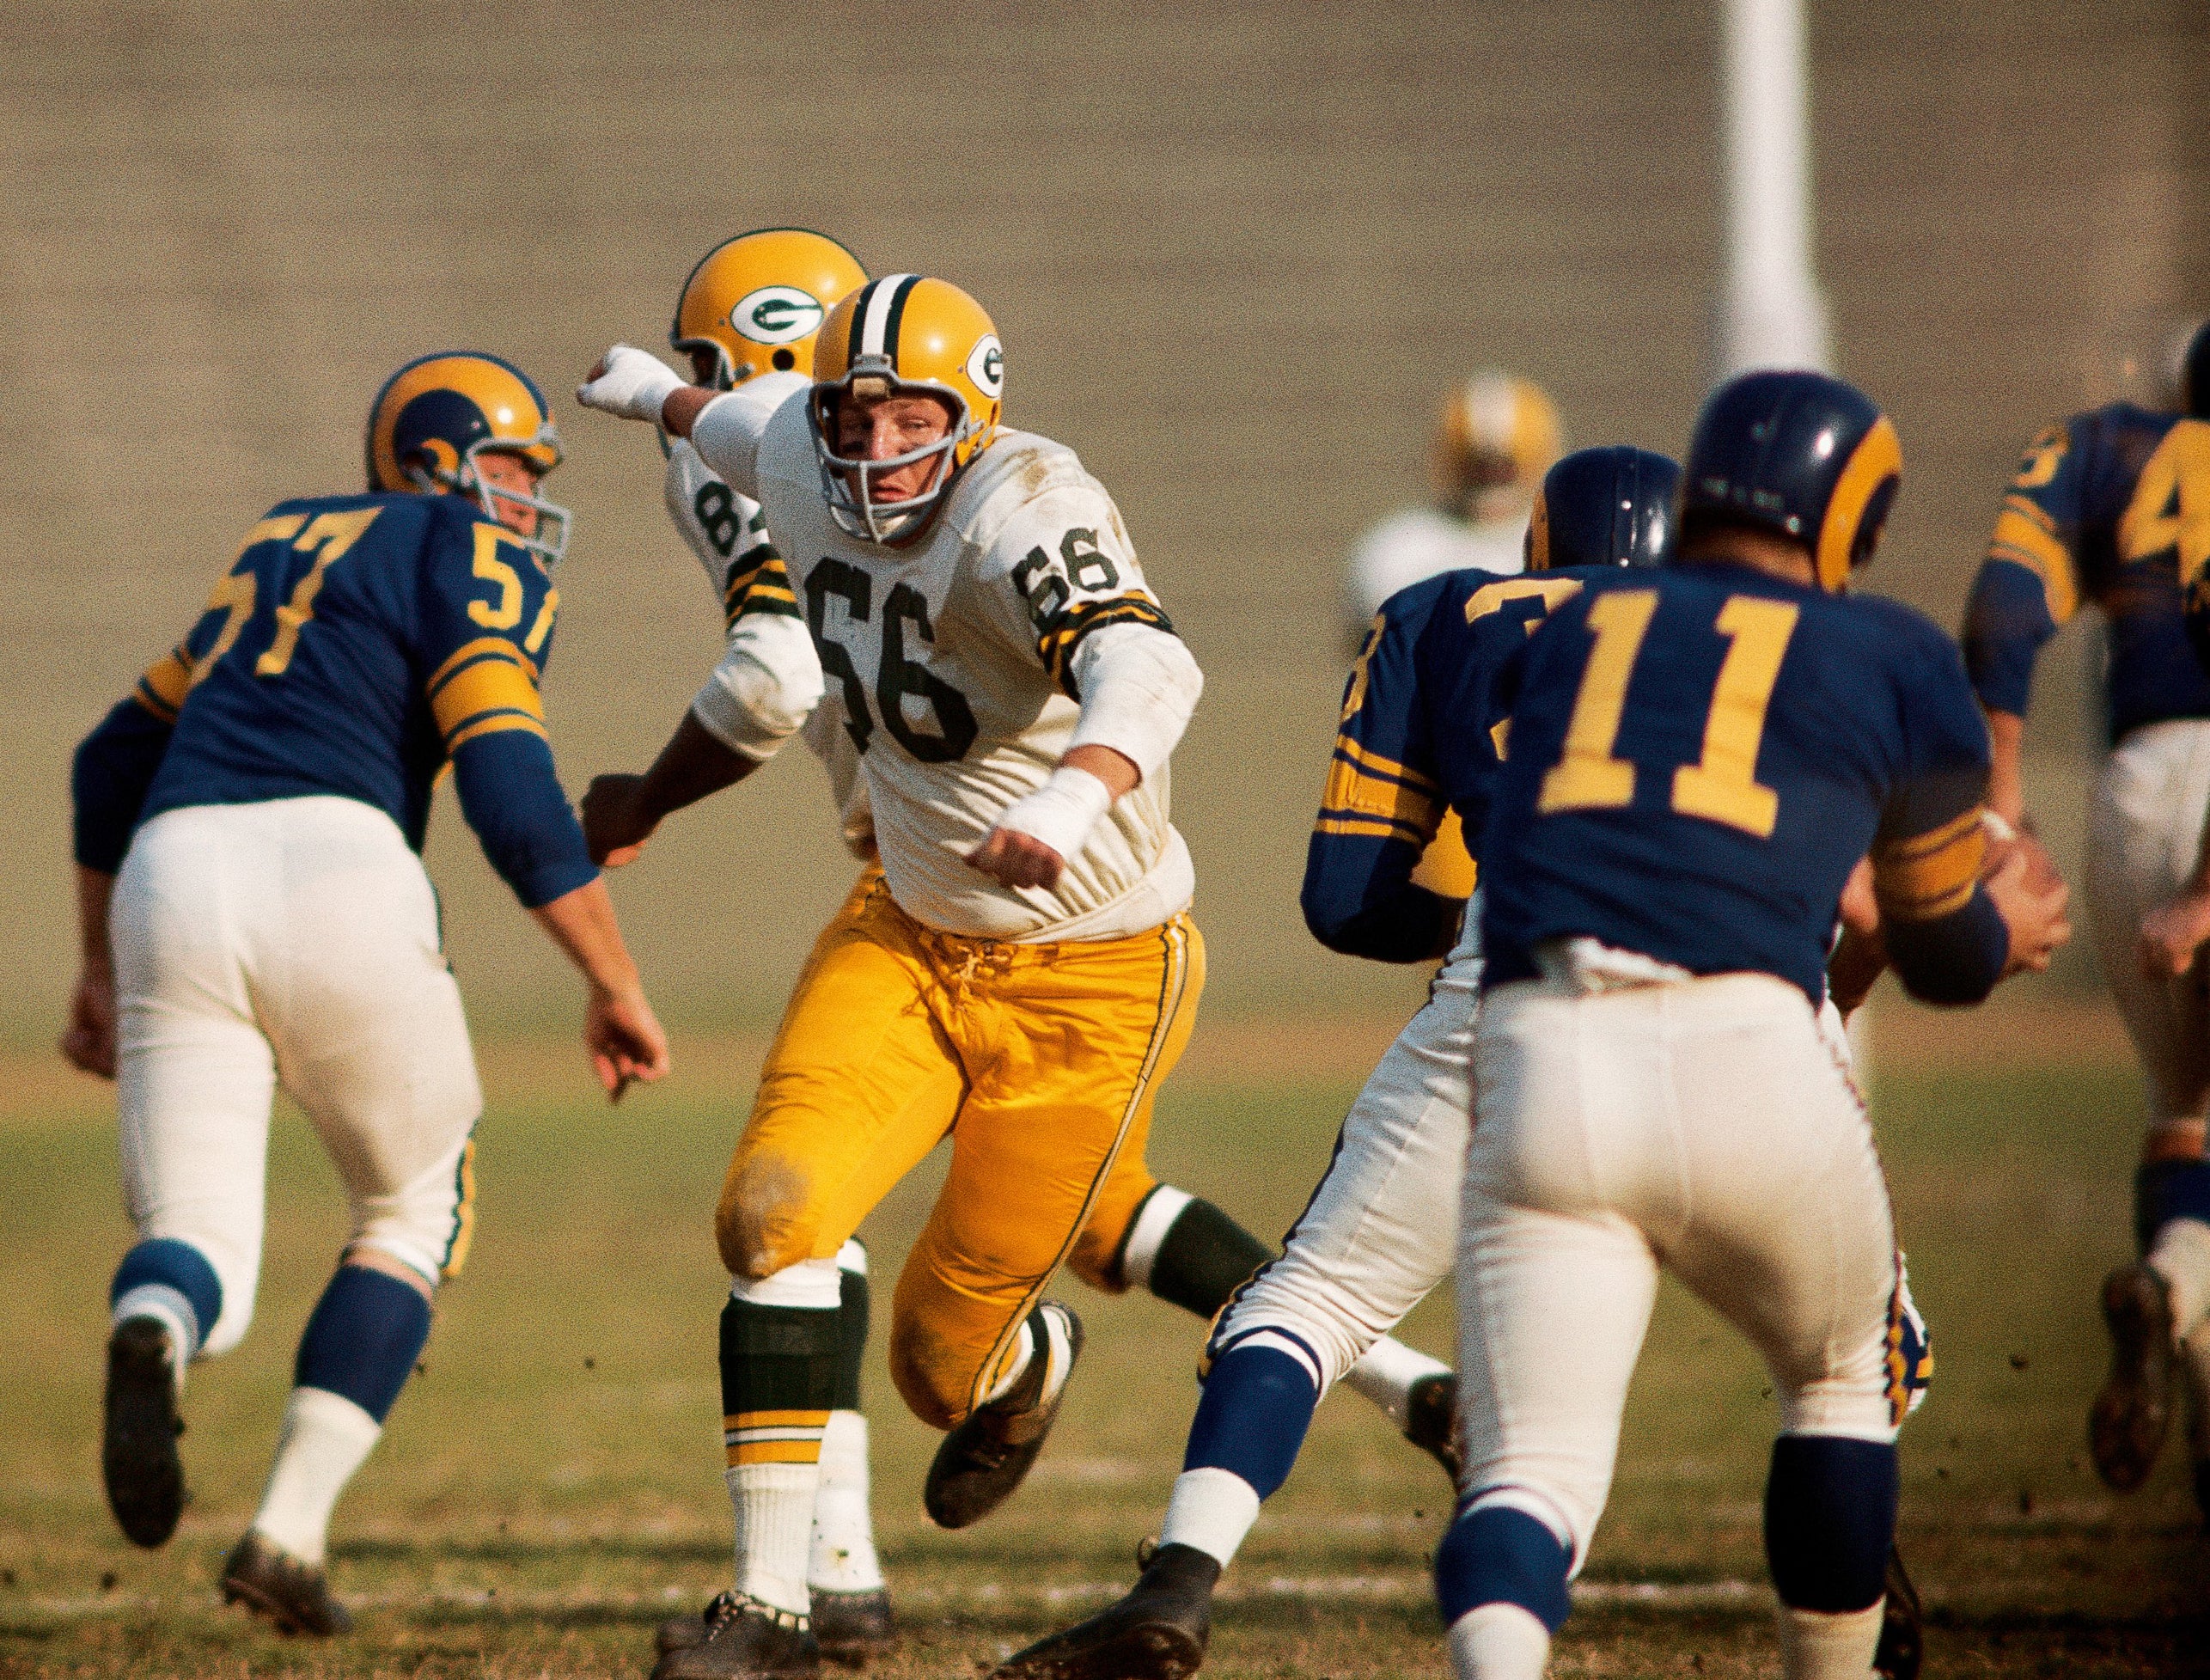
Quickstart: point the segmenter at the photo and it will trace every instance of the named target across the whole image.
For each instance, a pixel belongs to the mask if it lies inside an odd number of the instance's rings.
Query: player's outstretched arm
[[[604,881],[595,879],[534,909],[532,914],[584,976],[589,991],[583,1033],[586,1048],[610,1101],[618,1103],[632,1081],[655,1082],[669,1072],[671,1061],[666,1037],[645,997],[637,968],[626,950]]]
[[[644,774],[605,774],[594,779],[581,804],[583,829],[593,862],[607,867],[621,867],[635,859],[662,818],[740,781],[759,767],[757,761],[730,748],[713,736],[693,713],[687,713],[650,768]]]
[[[69,1018],[58,1044],[65,1060],[82,1070],[111,1080],[116,1072],[116,1017],[115,986],[109,934],[109,908],[114,882],[114,875],[79,864],[76,870],[80,968],[70,1000]]]

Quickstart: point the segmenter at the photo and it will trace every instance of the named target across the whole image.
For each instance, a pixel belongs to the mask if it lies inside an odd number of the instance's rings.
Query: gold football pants
[[[889,1356],[894,1383],[915,1414],[938,1428],[956,1424],[988,1393],[1007,1362],[1018,1329],[1062,1262],[1101,1287],[1118,1287],[1113,1264],[1138,1206],[1156,1182],[1142,1162],[1157,1089],[1186,1046],[1204,980],[1203,941],[1186,914],[1128,938],[1029,945],[940,933],[907,915],[871,869],[815,944],[767,1055],[753,1112],[728,1169],[716,1219],[720,1253],[732,1274],[757,1280],[807,1259],[833,1257],[879,1200],[949,1133],[953,1147],[949,1176],[894,1291]]]

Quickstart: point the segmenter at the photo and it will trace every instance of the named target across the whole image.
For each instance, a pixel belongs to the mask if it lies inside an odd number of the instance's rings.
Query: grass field
[[[0,1116],[0,1174],[13,1190],[0,1255],[0,1675],[381,1674],[488,1677],[642,1673],[652,1623],[710,1595],[727,1571],[712,1338],[721,1286],[705,1221],[742,1092],[740,1060],[699,1063],[691,1078],[611,1113],[583,1102],[561,1046],[492,1056],[495,1103],[481,1130],[482,1226],[469,1274],[447,1294],[425,1365],[339,1515],[333,1567],[360,1631],[329,1647],[280,1642],[215,1603],[213,1573],[252,1511],[288,1380],[291,1344],[343,1231],[334,1184],[302,1122],[277,1128],[268,1267],[259,1326],[240,1353],[196,1371],[186,1400],[194,1503],[164,1553],[139,1554],[119,1539],[101,1502],[95,1441],[104,1279],[124,1243],[102,1093],[25,1072]],[[1904,1540],[1932,1614],[1928,1674],[2132,1675],[2210,1671],[2210,1552],[2176,1460],[2138,1497],[2113,1500],[2083,1464],[2081,1420],[2103,1358],[2091,1287],[2121,1249],[2136,1087],[2121,1065],[2044,1065],[2045,1041],[2014,1066],[1910,1069],[1890,1054],[1877,1103],[1918,1295],[1935,1329],[1939,1376],[1906,1435]],[[873,1366],[878,1525],[910,1640],[883,1676],[958,1675],[1105,1601],[1132,1577],[1133,1544],[1154,1529],[1193,1402],[1197,1325],[1146,1298],[1103,1300],[1070,1283],[1093,1347],[1058,1436],[1023,1495],[976,1532],[938,1534],[919,1511],[919,1479],[935,1438],[899,1414]],[[1734,1337],[1691,1299],[1667,1294],[1633,1393],[1615,1497],[1554,1668],[1561,1676],[1773,1671],[1757,1511],[1770,1411],[1761,1374]],[[1323,1406],[1303,1461],[1230,1577],[1208,1673],[1341,1677],[1444,1671],[1424,1566],[1448,1503],[1441,1476],[1348,1392]],[[1354,1083],[1342,1067],[1262,1078],[1217,1054],[1163,1101],[1155,1164],[1271,1231],[1300,1205]],[[868,1233],[886,1280],[917,1226],[930,1186],[913,1182],[880,1211]],[[1448,1352],[1448,1304],[1432,1300],[1408,1324],[1410,1341]]]

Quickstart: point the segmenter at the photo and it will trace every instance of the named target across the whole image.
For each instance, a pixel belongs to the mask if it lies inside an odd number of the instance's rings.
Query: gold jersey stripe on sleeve
[[[740,591],[732,581],[731,593],[725,599],[726,623],[732,627],[739,619],[758,614],[798,618],[803,616],[787,569],[780,556],[767,547],[755,552],[766,556],[761,564],[747,575],[747,583]]]
[[[431,693],[430,700],[434,718],[450,749],[466,734],[484,732],[471,726],[491,715],[517,715],[542,731],[542,706],[533,674],[518,656],[508,658],[488,653],[453,672]],[[525,726],[520,722],[508,727]]]
[[[2034,572],[2042,581],[2052,620],[2062,625],[2078,610],[2078,582],[2072,559],[2048,515],[2029,498],[2014,492],[2006,496],[1992,535],[1987,559],[2018,564]]]
[[[1328,827],[1330,823],[1377,824],[1424,846],[1438,828],[1443,811],[1426,787],[1369,769],[1349,755],[1357,752],[1356,743],[1339,737],[1337,754],[1331,760],[1320,812],[1322,832],[1351,834],[1377,832],[1372,827]]]
[[[1367,748],[1347,735],[1339,735],[1335,746],[1336,752],[1348,758],[1364,772],[1395,779],[1418,789],[1429,791],[1436,790],[1438,784],[1431,778]]]
[[[480,637],[463,645],[439,665],[424,684],[425,693],[434,700],[438,688],[464,666],[485,657],[504,658],[522,665],[534,680],[540,675],[537,664],[513,643],[501,637]]]
[[[181,644],[145,671],[133,694],[138,703],[162,722],[174,723],[191,687],[194,664],[189,648]]]
[[[1173,624],[1157,603],[1145,596],[1132,594],[1082,603],[1054,615],[1046,624],[1037,640],[1038,657],[1054,683],[1071,698],[1079,699],[1071,670],[1072,657],[1082,641],[1091,633],[1111,624],[1136,623],[1174,634]]]
[[[1986,836],[1980,808],[1975,808],[1926,834],[1876,848],[1873,856],[1875,893],[1883,914],[1901,921],[1926,921],[1955,913],[1969,901],[1985,858]]]
[[[447,737],[446,747],[449,756],[462,744],[484,736],[514,730],[523,730],[549,741],[546,729],[539,718],[520,712],[499,712],[481,716]]]

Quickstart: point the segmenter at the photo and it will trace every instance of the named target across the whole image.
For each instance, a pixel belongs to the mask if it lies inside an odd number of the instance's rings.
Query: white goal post
[[[1726,271],[1719,319],[1717,372],[1720,379],[1757,367],[1791,367],[1829,370],[1831,349],[1825,300],[1816,278],[1814,220],[1809,135],[1808,58],[1803,0],[1724,0],[1723,81],[1725,117]]]

